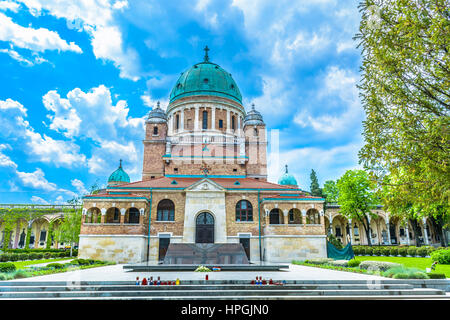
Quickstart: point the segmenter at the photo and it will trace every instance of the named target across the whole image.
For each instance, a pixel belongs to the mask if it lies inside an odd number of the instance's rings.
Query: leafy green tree
[[[331,180],[329,180],[325,182],[323,190],[323,194],[325,198],[327,203],[331,203],[339,201],[338,200],[338,189],[335,181]]]
[[[75,208],[63,208],[63,218],[61,223],[58,229],[59,231],[59,241],[67,242],[70,243],[70,257],[72,255],[74,244],[79,242],[79,236],[81,227],[82,213],[82,207],[76,207],[79,203],[79,198],[75,198],[68,201],[69,204],[73,204]]]
[[[311,195],[316,196],[323,197],[322,190],[319,185],[318,179],[315,171],[312,168],[310,176],[311,182],[310,187]]]
[[[362,103],[366,116],[363,126],[365,143],[359,154],[361,163],[380,184],[386,183],[385,176],[398,177],[390,182],[392,202],[398,202],[400,206],[413,203],[420,208],[420,214],[431,216],[448,226],[448,220],[443,213],[449,213],[450,177],[449,165],[450,155],[450,54],[450,13],[448,0],[398,0],[386,1],[362,0],[359,6],[362,16],[359,32],[355,37],[361,47],[363,56],[361,82],[359,86]]]
[[[374,184],[369,178],[368,173],[363,170],[349,170],[337,181],[338,197],[338,203],[340,206],[340,212],[345,216],[353,220],[353,221],[358,220],[362,225],[366,234],[370,246],[371,245],[369,228],[370,230],[369,217],[374,218],[378,215],[372,213],[379,201],[374,190]]]

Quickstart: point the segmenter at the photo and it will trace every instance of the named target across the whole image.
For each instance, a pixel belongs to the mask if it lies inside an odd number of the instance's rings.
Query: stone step
[[[320,284],[312,285],[290,284],[281,286],[277,285],[271,285],[225,284],[187,285],[149,285],[145,286],[127,285],[90,285],[56,286],[28,285],[30,286],[0,286],[0,292],[42,292],[46,291],[50,292],[55,291],[143,291],[152,290],[156,291],[167,290],[251,290],[278,290],[282,289],[295,290],[348,290],[381,289],[413,289],[413,286],[406,284],[365,284]]]
[[[366,290],[362,289],[358,290],[349,290],[345,289],[339,290],[293,290],[289,289],[271,290],[266,290],[261,290],[141,290],[119,291],[66,291],[44,292],[0,292],[0,299],[16,299],[61,298],[83,298],[87,297],[92,298],[103,298],[120,297],[132,299],[135,297],[148,297],[165,298],[177,296],[178,297],[187,297],[191,299],[195,296],[201,296],[210,298],[213,297],[228,297],[226,298],[238,297],[245,299],[254,296],[351,296],[392,296],[403,295],[414,296],[418,295],[423,296],[433,296],[446,295],[442,290],[430,289],[404,289]]]

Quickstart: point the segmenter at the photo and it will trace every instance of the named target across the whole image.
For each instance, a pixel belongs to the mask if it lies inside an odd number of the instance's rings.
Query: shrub
[[[52,252],[51,254],[50,252],[50,257],[53,258],[58,258],[60,253],[58,252]]]
[[[59,263],[49,263],[51,264],[47,264],[48,269],[49,268],[58,269],[63,269],[64,267],[64,265]]]
[[[446,279],[446,275],[445,274],[437,273],[429,273],[427,274],[430,279]]]
[[[374,248],[373,251],[373,255],[378,256],[382,255],[381,254],[381,249],[379,248]]]
[[[437,261],[440,264],[450,264],[450,249],[444,249],[440,250],[437,250],[432,252],[431,254],[431,258],[433,261]]]
[[[389,253],[391,256],[395,256],[399,255],[399,249],[396,247],[392,247],[391,249],[390,247]]]
[[[373,248],[369,246],[364,249],[364,253],[367,255],[373,255]]]
[[[36,256],[38,260],[43,258],[44,254],[43,256],[43,253],[39,252],[40,253],[36,253]]]
[[[369,261],[364,261],[359,264],[359,268],[362,269],[366,270],[379,271],[385,271],[391,268],[402,266],[399,264],[390,262],[380,261],[371,261],[367,260]]]
[[[315,258],[313,259],[305,260],[306,263],[317,264],[328,264],[333,261],[334,261],[334,259],[328,258]]]
[[[428,253],[429,248],[425,247],[419,247],[418,249],[417,247],[416,254],[422,257],[425,257]]]
[[[19,258],[18,254],[11,254],[10,257],[10,261],[18,261],[19,259]]]
[[[7,280],[7,278],[5,274],[1,273],[0,274],[0,281]]]
[[[352,248],[355,255],[360,255],[361,251],[361,248],[357,246],[356,246],[352,247]]]
[[[39,257],[38,253],[34,252],[30,253],[29,256],[30,260],[35,260],[40,259],[37,257]]]
[[[417,248],[414,246],[412,246],[407,249],[407,254],[412,257],[416,256],[416,254]]]
[[[393,277],[395,279],[409,279],[409,275],[406,273],[396,273],[398,274],[394,274]]]
[[[44,253],[44,258],[47,259],[51,258],[52,254],[53,253],[47,252]]]
[[[389,256],[390,254],[390,248],[386,247],[382,248],[382,254],[386,256]]]
[[[195,271],[196,272],[210,272],[212,271],[208,268],[203,266],[199,266]]]
[[[59,254],[58,252],[58,257],[66,257],[67,253],[65,252],[60,252]]]
[[[18,256],[19,256],[19,260],[28,260],[29,258],[29,254],[25,253],[19,253]]]
[[[353,260],[349,260],[348,263],[348,267],[355,267],[359,266],[361,262],[360,260],[352,259]]]
[[[383,276],[389,277],[397,279],[428,279],[428,277],[426,273],[422,270],[415,268],[408,268],[401,265],[397,267],[390,268],[384,272],[383,271]]]
[[[0,272],[7,273],[13,272],[16,270],[16,266],[13,263],[7,262],[3,263],[0,263]]]
[[[17,270],[14,274],[13,278],[15,279],[26,278],[28,277],[28,273],[24,270]]]
[[[348,265],[348,261],[346,260],[334,260],[336,261],[331,261],[330,264],[334,266],[343,267],[347,267]]]
[[[11,261],[11,256],[12,254],[5,253],[1,255],[0,256],[0,262],[4,262]]]
[[[409,275],[409,279],[427,279],[429,278],[426,273],[422,272],[415,272]]]
[[[399,255],[402,255],[400,256],[406,257],[407,253],[407,251],[408,249],[404,247],[400,247],[398,250]]]

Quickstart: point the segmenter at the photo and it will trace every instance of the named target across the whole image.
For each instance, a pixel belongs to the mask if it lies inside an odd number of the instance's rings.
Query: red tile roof
[[[194,177],[192,178],[164,177],[159,177],[154,179],[118,185],[108,189],[109,190],[140,188],[165,188],[184,189],[203,179]],[[273,183],[252,178],[207,178],[210,180],[227,189],[273,189],[287,191],[300,191],[300,189],[290,186],[284,186]],[[176,180],[176,184],[172,182]]]

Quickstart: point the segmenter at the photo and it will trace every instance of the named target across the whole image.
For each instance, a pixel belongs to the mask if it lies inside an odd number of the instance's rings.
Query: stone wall
[[[265,236],[264,238],[264,247],[265,261],[272,262],[278,262],[289,263],[295,260],[302,260],[314,258],[327,258],[326,241],[326,235],[308,236]]]
[[[80,235],[79,249],[78,257],[84,259],[89,259],[109,261],[114,261],[118,263],[136,263],[146,261],[147,237],[143,235]]]

